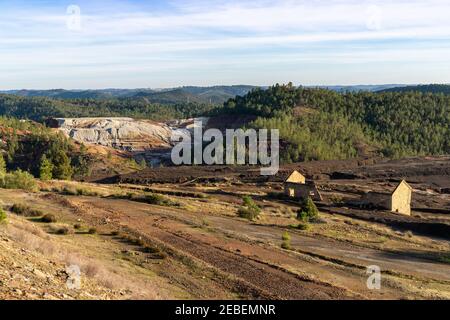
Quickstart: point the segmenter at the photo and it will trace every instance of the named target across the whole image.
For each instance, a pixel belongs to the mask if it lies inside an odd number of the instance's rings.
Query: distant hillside
[[[74,90],[54,89],[52,90],[18,90],[0,91],[0,93],[9,94],[25,97],[45,97],[57,99],[102,99],[121,98],[132,97],[138,93],[145,92],[154,92],[150,89],[115,89],[93,90]]]
[[[440,84],[429,84],[431,85],[426,85],[408,86],[392,88],[381,90],[379,91],[382,92],[416,92],[427,93],[431,93],[440,94],[438,93],[446,94],[450,94],[450,85]]]
[[[315,86],[317,88],[321,88],[330,90],[338,92],[358,92],[362,91],[373,92],[380,91],[393,88],[401,87],[405,86],[401,84],[386,84],[384,85],[354,85],[344,86],[340,85],[330,86]],[[313,86],[312,86],[313,89],[315,87]]]
[[[58,99],[105,99],[124,98],[145,97],[149,102],[165,104],[183,103],[192,102],[198,103],[221,104],[227,100],[238,95],[245,95],[256,86],[237,85],[233,86],[196,87],[192,86],[159,90],[147,89],[113,89],[91,90],[66,90],[62,89],[44,90],[18,90],[0,91],[0,93],[9,94],[25,97],[44,97]]]
[[[170,91],[150,92],[140,92],[133,96],[135,98],[144,98],[150,103],[168,104],[179,103],[201,103],[203,102],[208,103],[198,96],[188,92],[181,89],[175,89]]]
[[[195,102],[183,103],[167,103],[167,104],[152,102],[146,97],[103,99],[56,99],[44,97],[26,97],[7,94],[0,94],[0,115],[22,119],[29,119],[41,122],[45,121],[49,117],[67,118],[68,117],[126,117],[152,119],[157,121],[174,119],[187,118],[204,114],[218,106],[208,104]],[[167,97],[163,95],[159,97],[159,101],[163,101]]]

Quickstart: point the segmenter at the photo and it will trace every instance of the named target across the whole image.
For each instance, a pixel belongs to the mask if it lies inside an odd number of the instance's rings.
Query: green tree
[[[3,155],[0,155],[0,174],[4,175],[4,173],[5,175],[7,171],[6,168],[6,163],[4,159]]]
[[[47,157],[45,154],[41,157],[39,173],[41,181],[42,180],[45,181],[51,180],[53,176],[53,171],[54,167],[52,163]]]
[[[71,165],[71,161],[70,160],[64,151],[60,150],[61,151],[58,151],[54,157],[53,162],[54,166],[53,171],[53,177],[57,179],[64,180],[70,180],[73,174],[73,169]]]
[[[319,212],[316,206],[313,201],[309,196],[304,202],[302,205],[302,208],[298,210],[297,215],[297,219],[302,221],[304,222],[308,222],[311,220],[317,219],[319,215]]]

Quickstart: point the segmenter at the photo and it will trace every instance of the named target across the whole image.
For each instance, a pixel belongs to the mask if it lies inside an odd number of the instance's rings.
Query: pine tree
[[[44,181],[47,181],[52,179],[53,175],[53,171],[54,167],[50,160],[49,161],[45,154],[41,157],[40,166],[40,170],[39,168],[40,175],[40,179]]]
[[[53,177],[57,179],[64,180],[70,180],[73,174],[73,169],[71,165],[71,161],[70,160],[64,151],[60,150],[56,154],[53,160],[54,165],[53,172]]]
[[[297,219],[303,221],[303,222],[307,222],[318,218],[319,214],[319,212],[316,206],[313,201],[309,196],[307,199],[305,199],[302,205],[302,208],[298,210],[297,215]]]

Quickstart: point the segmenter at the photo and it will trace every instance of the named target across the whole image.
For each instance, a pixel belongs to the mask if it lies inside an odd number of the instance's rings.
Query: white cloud
[[[254,68],[279,67],[279,73],[290,74],[289,68],[282,66],[297,64],[376,64],[407,61],[418,63],[432,60],[450,64],[444,60],[450,52],[445,44],[450,38],[450,2],[437,0],[358,1],[354,0],[316,1],[179,1],[171,2],[168,8],[151,10],[136,3],[132,5],[112,1],[104,8],[82,4],[82,28],[79,32],[66,29],[67,16],[64,7],[41,8],[31,7],[2,10],[0,4],[0,67],[4,73],[0,77],[2,84],[8,79],[7,74],[18,81],[27,73],[43,76],[46,71],[49,79],[60,79],[68,72],[73,78],[78,74],[90,78],[96,75],[110,82],[106,75],[114,74],[118,77],[128,77],[127,73],[147,74],[149,78],[155,73],[167,72],[173,75],[176,70],[200,70],[218,72],[216,67],[233,68],[240,65]],[[119,10],[114,4],[121,5]]]

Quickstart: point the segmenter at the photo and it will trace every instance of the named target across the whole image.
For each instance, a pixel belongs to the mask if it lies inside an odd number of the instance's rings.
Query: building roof
[[[402,180],[397,186],[392,193],[393,194],[398,190],[400,186],[404,185],[412,191],[414,189],[404,180]]]
[[[292,172],[286,180],[285,182],[288,183],[293,183],[304,184],[306,179],[301,173],[295,170],[295,171]]]

